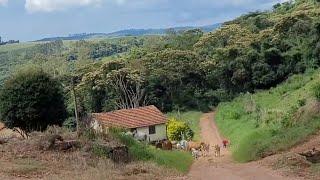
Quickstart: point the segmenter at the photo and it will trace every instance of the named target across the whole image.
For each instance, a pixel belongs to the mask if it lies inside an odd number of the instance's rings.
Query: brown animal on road
[[[200,148],[201,152],[202,150],[203,156],[208,156],[210,149],[210,144],[203,143],[201,146],[201,150]]]
[[[215,152],[214,150],[215,154],[215,156],[218,157],[220,157],[221,153],[220,154],[221,150],[221,149],[219,145],[215,145],[214,148]]]
[[[191,141],[187,143],[189,144],[188,145],[187,150],[190,151],[193,149],[198,150],[200,150],[203,145],[204,144],[206,143],[200,142],[195,142]]]

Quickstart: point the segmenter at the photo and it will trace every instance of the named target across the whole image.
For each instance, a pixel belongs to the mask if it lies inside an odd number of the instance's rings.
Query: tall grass
[[[320,129],[320,121],[319,114],[309,115],[302,114],[313,112],[308,110],[313,107],[309,105],[314,99],[311,91],[313,86],[320,81],[319,72],[307,73],[303,75],[296,75],[287,80],[285,83],[269,90],[258,92],[255,94],[244,94],[230,102],[220,104],[217,109],[216,118],[216,122],[222,134],[230,139],[231,143],[231,148],[233,156],[238,162],[245,162],[253,160],[281,151],[286,150],[296,144],[306,139],[309,135],[314,133]]]
[[[194,133],[194,135],[193,140],[198,141],[201,139],[200,136],[200,124],[199,126],[200,119],[203,113],[198,111],[188,111],[186,112],[172,112],[167,114],[168,118],[173,117],[180,120],[185,121],[190,127]]]

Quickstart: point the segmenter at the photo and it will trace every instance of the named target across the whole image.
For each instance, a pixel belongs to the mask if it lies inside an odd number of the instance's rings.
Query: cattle
[[[192,148],[191,151],[193,158],[198,159],[200,156],[201,155],[199,150],[198,150],[194,148]]]
[[[201,146],[201,150],[203,154],[203,156],[208,156],[210,149],[210,144],[203,143]]]
[[[178,143],[181,145],[181,149],[186,150],[187,150],[188,145],[188,141],[184,140],[183,140]]]
[[[215,145],[214,148],[214,152],[216,157],[220,157],[221,153],[220,154],[221,150],[221,149],[219,145]]]
[[[172,150],[173,146],[171,142],[168,140],[166,140],[162,142],[162,149],[165,150]]]
[[[182,145],[179,143],[176,144],[176,149],[181,150],[183,149]]]
[[[191,141],[189,142],[188,142],[187,146],[187,150],[190,151],[193,149],[200,150],[202,145],[205,143],[201,142],[195,142]]]
[[[162,147],[163,141],[159,141],[155,143],[155,147],[158,149],[162,149]]]

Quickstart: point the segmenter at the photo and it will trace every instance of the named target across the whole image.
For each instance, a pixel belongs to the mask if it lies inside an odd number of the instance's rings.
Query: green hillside
[[[297,0],[278,4],[268,11],[248,13],[224,24],[218,29],[209,33],[196,29],[181,31],[170,30],[163,36],[150,36],[72,41],[59,41],[47,42],[22,48],[12,47],[0,47],[0,82],[5,81],[6,77],[17,68],[27,68],[31,65],[38,64],[36,68],[40,68],[63,84],[65,95],[65,103],[69,113],[68,121],[74,122],[73,112],[74,102],[70,92],[71,87],[75,86],[76,96],[80,116],[84,116],[93,112],[102,112],[153,104],[164,112],[185,111],[209,111],[220,103],[217,116],[218,123],[223,133],[232,140],[234,155],[237,160],[244,161],[252,160],[288,148],[316,130],[318,121],[312,121],[313,117],[302,116],[306,121],[295,120],[294,114],[302,108],[307,108],[314,102],[311,98],[310,91],[311,86],[317,81],[317,71],[309,73],[320,68],[320,2],[316,0]],[[191,124],[194,130],[198,131],[196,124]],[[277,86],[285,81],[284,85]]]
[[[230,138],[232,145],[232,151],[235,159],[242,162],[252,160],[282,151],[286,150],[296,144],[304,141],[310,135],[320,130],[320,112],[319,110],[320,104],[314,96],[314,88],[320,83],[320,71],[318,71],[293,76],[284,83],[276,87],[269,90],[258,92],[254,94],[249,93],[243,94],[231,102],[222,103],[218,106],[216,116],[216,121],[221,133]]]
[[[13,72],[20,68],[26,66],[24,65],[36,64],[45,69],[49,73],[55,76],[63,77],[70,73],[70,61],[75,61],[76,67],[80,68],[89,64],[97,62],[103,59],[110,58],[110,57],[120,55],[127,52],[132,48],[141,46],[144,40],[149,37],[136,38],[134,37],[127,37],[125,38],[115,38],[93,39],[86,41],[64,41],[42,42],[28,42],[16,44],[11,44],[0,46],[0,84]]]

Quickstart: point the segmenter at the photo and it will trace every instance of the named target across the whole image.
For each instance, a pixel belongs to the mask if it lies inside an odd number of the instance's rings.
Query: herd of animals
[[[196,159],[197,159],[202,156],[204,157],[209,155],[210,148],[210,144],[209,144],[202,142],[187,141],[185,140],[178,141],[160,140],[162,141],[157,141],[150,144],[154,145],[157,148],[165,150],[173,150],[173,149],[186,151],[191,152],[192,156]],[[128,132],[124,134],[134,137],[136,140],[143,141],[147,141],[147,135],[143,133],[135,131],[131,132]],[[216,157],[220,157],[221,153],[221,146],[217,144],[213,146],[214,154]],[[222,140],[222,145],[225,149],[226,148],[228,143],[230,143],[226,140]]]
[[[209,155],[210,149],[210,144],[209,144],[202,142],[187,141],[185,140],[177,141],[161,140],[163,141],[158,141],[154,143],[155,147],[160,149],[167,150],[171,150],[175,149],[178,150],[182,150],[187,151],[192,153],[193,158],[197,159],[201,157],[201,156],[205,157]],[[220,145],[217,144],[213,146],[214,154],[216,157],[220,157],[221,155],[221,149]],[[222,146],[226,148],[226,145],[224,141]]]

